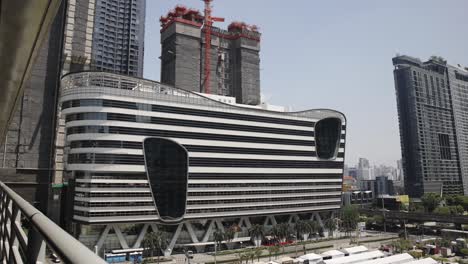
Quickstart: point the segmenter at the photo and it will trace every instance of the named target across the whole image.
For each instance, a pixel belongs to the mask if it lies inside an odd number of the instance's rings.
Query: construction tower
[[[177,6],[160,19],[161,25],[161,42],[162,46],[161,63],[161,82],[173,85],[180,88],[192,91],[235,97],[237,103],[256,105],[260,103],[260,67],[259,69],[260,34],[257,27],[241,22],[233,22],[229,25],[227,30],[213,26],[213,22],[220,22],[224,19],[211,16],[211,0],[205,0],[205,10],[204,15],[198,10],[181,6]]]

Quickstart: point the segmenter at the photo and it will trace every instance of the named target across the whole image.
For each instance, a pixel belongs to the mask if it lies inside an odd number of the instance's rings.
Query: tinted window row
[[[166,137],[170,138],[174,137],[178,138],[201,139],[208,140],[244,142],[253,143],[281,144],[288,145],[311,146],[315,145],[314,141],[286,139],[256,137],[229,135],[213,134],[205,133],[187,132],[163,130],[124,127],[108,126],[78,126],[76,127],[71,127],[67,129],[67,134],[70,135],[74,134],[91,133],[119,134],[132,135],[140,135],[158,137]]]
[[[122,211],[110,212],[93,212],[79,211],[75,210],[73,214],[77,216],[92,217],[109,217],[122,216],[151,215],[156,215],[156,211],[152,210],[153,211],[128,211],[120,212]]]
[[[288,129],[274,128],[253,126],[229,124],[217,122],[219,123],[190,120],[173,119],[147,116],[138,116],[126,114],[95,112],[91,112],[87,113],[68,114],[66,120],[67,122],[81,120],[101,120],[120,121],[144,123],[167,125],[194,127],[205,128],[230,130],[252,132],[268,133],[303,136],[314,136],[314,131],[308,131]]]
[[[301,201],[310,200],[318,202],[322,200],[318,199],[317,200],[317,196],[302,196],[298,197],[281,197],[273,198],[269,197],[261,198],[239,199],[224,199],[210,200],[188,201],[187,204],[189,205],[212,204],[226,204],[245,203],[266,202],[270,202],[293,201]],[[326,199],[332,199],[337,198],[337,199],[341,198],[341,195],[334,195],[330,196],[326,196]]]
[[[275,155],[290,156],[315,156],[315,152],[311,150],[312,151],[289,150],[273,149],[246,148],[226,147],[207,146],[189,145],[184,145],[185,148],[190,152],[224,153],[241,154]],[[69,144],[71,148],[115,148],[138,149],[142,149],[142,142],[112,141],[104,141],[86,140],[81,141],[73,141]]]
[[[131,202],[133,201],[125,202],[91,202],[93,203],[87,202],[76,201],[75,200],[74,205],[78,206],[91,207],[119,207],[142,206],[154,206],[154,202]]]
[[[284,174],[276,174],[272,173],[264,174],[251,174],[245,173],[247,174],[233,173],[217,173],[213,174],[199,173],[190,173],[189,179],[253,179],[251,178],[260,179],[286,179],[284,178],[291,179],[341,179],[343,174]]]
[[[271,190],[249,191],[229,191],[207,192],[190,192],[190,189],[188,197],[212,196],[222,195],[225,196],[229,195],[233,195],[241,197],[243,195],[258,195],[285,194],[291,193],[296,194],[303,193],[330,192],[334,192],[341,191],[341,188],[332,188],[328,189],[315,189],[311,190],[311,189],[288,190]]]
[[[233,159],[211,158],[189,158],[189,167],[250,167],[273,168],[332,168],[339,169],[343,167],[343,162],[327,161],[315,161],[281,160],[269,160],[247,159]],[[72,164],[116,164],[139,165],[145,165],[144,159],[143,155],[116,154],[98,153],[81,153],[77,154],[68,154],[68,162]]]
[[[188,214],[193,213],[191,214],[204,213],[226,212],[239,211],[243,211],[262,210],[266,210],[270,209],[273,210],[281,208],[285,208],[287,209],[294,208],[298,208],[318,206],[337,205],[339,206],[340,202],[318,202],[320,203],[316,203],[294,204],[295,205],[287,204],[281,205],[259,206],[255,206],[253,205],[249,207],[244,207],[238,208],[234,207],[224,208],[218,208],[196,209],[188,209],[187,212]]]
[[[126,193],[122,192],[118,193],[113,192],[107,193],[101,193],[103,192],[96,193],[80,192],[76,192],[75,195],[77,197],[150,197],[152,193],[148,192],[138,192]]]
[[[62,109],[66,109],[71,107],[90,106],[96,106],[120,108],[158,112],[174,113],[179,114],[192,115],[210,117],[222,118],[247,121],[252,121],[269,123],[291,125],[313,127],[315,123],[311,121],[304,121],[287,119],[252,115],[232,113],[221,112],[205,110],[193,109],[178,107],[138,103],[114,100],[100,99],[80,99],[78,100],[74,100],[63,102]]]
[[[189,183],[189,188],[218,188],[222,187],[229,188],[247,188],[262,187],[266,188],[271,187],[286,187],[290,186],[293,187],[302,186],[300,187],[307,186],[319,186],[332,185],[336,186],[337,185],[341,186],[341,182],[301,182],[295,183],[297,182],[291,183],[284,182],[276,183],[254,183],[251,182],[247,183],[212,183],[208,184],[200,183]]]

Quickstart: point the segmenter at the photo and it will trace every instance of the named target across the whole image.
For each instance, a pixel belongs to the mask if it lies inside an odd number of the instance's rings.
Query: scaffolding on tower
[[[211,14],[212,9],[210,4],[214,0],[203,0],[205,4],[204,15],[204,23],[205,43],[204,66],[204,71],[205,71],[203,84],[205,93],[210,94],[211,92],[210,86],[211,74],[211,31],[213,22],[224,22],[224,18],[216,17],[212,17]]]

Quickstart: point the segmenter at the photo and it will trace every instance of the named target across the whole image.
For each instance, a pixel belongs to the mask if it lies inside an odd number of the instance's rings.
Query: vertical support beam
[[[210,220],[210,223],[207,230],[206,231],[202,239],[202,242],[208,242],[209,238],[211,235],[213,231],[213,227],[215,222],[213,221],[215,220]]]
[[[291,214],[288,220],[288,224],[290,225],[296,223],[299,218],[297,214]]]
[[[4,223],[5,221],[5,203],[4,205],[5,194],[3,190],[0,190],[1,193],[0,194],[0,259],[3,259],[4,257],[4,246],[5,246],[3,241],[5,240],[3,238],[4,234],[4,229],[2,224],[1,223]]]
[[[112,227],[112,225],[106,225],[105,229],[104,229],[99,238],[96,244],[97,250],[99,253],[101,249],[109,232]]]
[[[314,212],[313,215],[315,216],[316,220],[323,229],[324,227],[324,225],[321,217],[319,213],[318,212]]]
[[[141,245],[142,240],[143,242],[144,236],[145,236],[150,225],[146,223],[147,224],[144,224],[138,235],[138,236],[133,246],[133,248],[139,248]]]
[[[157,232],[159,230],[156,224],[154,223],[150,223],[149,225],[153,231],[153,232]]]
[[[182,223],[180,223],[177,228],[176,231],[167,248],[163,254],[166,256],[170,256],[177,240],[181,232],[182,228],[184,224]]]
[[[122,233],[120,227],[116,224],[114,224],[112,225],[117,237],[122,248],[122,249],[126,249],[129,248],[128,244],[125,238]]]
[[[249,229],[253,226],[252,225],[250,221],[249,217],[243,217],[245,226],[247,226],[245,227]]]
[[[192,226],[190,221],[188,221],[184,223],[189,234],[191,238],[192,243],[199,243],[199,241],[193,229],[193,226]]]
[[[218,229],[224,232],[225,231],[224,226],[222,223],[222,221],[221,221],[222,219],[216,219],[214,220],[217,227],[217,229]]]

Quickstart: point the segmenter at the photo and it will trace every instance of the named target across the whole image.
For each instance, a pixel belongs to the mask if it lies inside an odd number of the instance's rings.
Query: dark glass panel
[[[174,141],[163,138],[152,137],[144,139],[144,151],[147,175],[150,184],[153,197],[160,217],[162,221],[177,221],[182,220],[186,210],[186,205],[188,173],[188,154],[185,148]]]
[[[315,133],[316,147],[317,157],[324,159],[329,159],[334,158],[338,150],[340,138],[341,130],[341,120],[337,118],[328,118],[320,120],[316,124],[315,129]]]

